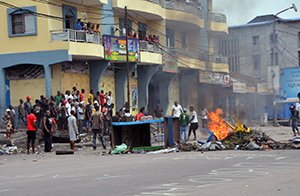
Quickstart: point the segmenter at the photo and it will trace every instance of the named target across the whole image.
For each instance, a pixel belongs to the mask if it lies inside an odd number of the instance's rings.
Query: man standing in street
[[[31,100],[30,96],[28,96],[26,97],[27,101],[24,103],[25,117],[26,119],[27,117],[27,115],[31,113],[32,106],[30,100]]]
[[[206,129],[207,119],[207,110],[205,109],[203,109],[201,113],[202,125],[203,130],[205,127]]]
[[[23,101],[22,99],[18,100],[20,101],[20,103],[18,107],[18,121],[16,126],[16,130],[18,130],[18,127],[21,120],[22,120],[25,126],[26,126],[26,121],[23,108]]]
[[[42,113],[41,115],[42,110],[41,105],[40,107],[39,101],[37,98],[35,101],[35,105],[33,107],[35,110],[35,115],[37,119],[36,124],[37,130],[40,126],[41,117]]]
[[[94,91],[92,90],[90,90],[90,94],[88,96],[88,104],[89,102],[92,106],[93,105],[94,97],[93,95]]]
[[[183,113],[181,105],[179,105],[177,101],[175,101],[173,106],[172,107],[172,117],[175,118],[173,117],[178,118],[179,118],[180,114]]]
[[[106,149],[106,146],[105,141],[103,136],[103,132],[102,115],[100,111],[99,113],[99,106],[95,106],[95,110],[97,110],[92,114],[91,119],[91,124],[93,132],[93,149],[96,150],[96,134],[98,134],[101,140],[103,148]]]
[[[196,111],[194,111],[194,107],[192,106],[190,106],[189,109],[191,113],[190,117],[190,121],[191,125],[190,126],[188,136],[188,141],[189,141],[192,130],[194,135],[194,140],[198,139],[197,138],[196,135],[196,131],[198,128],[198,120]]]
[[[77,151],[78,150],[74,148],[76,139],[77,139],[78,133],[77,123],[76,120],[75,115],[75,111],[73,110],[72,109],[71,114],[68,119],[68,127],[70,139],[70,146],[73,151]]]
[[[85,90],[83,89],[81,89],[81,92],[79,97],[79,101],[83,106],[84,104],[84,96]]]
[[[31,141],[32,148],[32,152],[34,155],[35,151],[35,146],[36,130],[37,130],[36,123],[36,119],[37,121],[35,114],[34,116],[35,111],[33,107],[31,110],[31,113],[28,114],[27,119],[27,153],[30,154],[30,143]]]
[[[62,97],[60,90],[59,92],[58,90],[57,95],[55,95],[55,102],[57,106],[60,104],[60,101]]]
[[[99,95],[100,99],[101,111],[103,107],[104,107],[105,99],[104,91],[103,90],[99,91],[102,93]]]
[[[299,134],[298,123],[300,118],[299,117],[299,113],[296,109],[295,111],[295,107],[294,107],[292,108],[291,109],[292,115],[289,120],[289,124],[290,124],[290,120],[292,120],[292,130],[294,134],[293,136],[296,136],[296,129],[299,136]]]
[[[82,130],[84,119],[84,109],[82,104],[80,103],[78,108],[77,111],[77,116],[79,124],[79,133],[82,134]]]
[[[154,111],[154,119],[162,119],[163,113],[163,109],[161,108],[159,103],[158,102],[157,107]],[[159,122],[158,124],[157,122],[157,131],[159,134],[159,130],[161,127],[161,133],[163,133],[163,128],[164,124],[163,122]]]
[[[183,110],[184,113],[181,113],[179,117],[180,131],[180,139],[182,142],[182,133],[184,133],[184,143],[188,142],[187,141],[187,127],[190,120],[189,119],[189,115],[185,112],[187,112],[187,110],[185,107]]]
[[[112,103],[112,93],[110,90],[108,94],[106,97],[106,102],[108,106],[108,110],[109,109]]]

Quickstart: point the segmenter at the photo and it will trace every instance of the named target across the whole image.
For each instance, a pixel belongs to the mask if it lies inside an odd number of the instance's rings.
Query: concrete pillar
[[[95,91],[94,92],[95,94],[98,90],[100,93],[100,82],[103,74],[106,69],[110,66],[110,62],[108,61],[100,60],[97,60],[93,61],[89,61],[90,80],[90,89]],[[87,93],[89,93],[88,91]]]
[[[201,52],[206,54],[206,57],[208,57],[209,53],[209,39],[207,29],[208,14],[208,4],[207,0],[203,1],[201,1],[201,6],[203,7],[202,12],[202,17],[204,21],[204,29],[200,28],[199,35],[199,44],[200,48],[199,48]],[[208,59],[204,60],[206,61],[205,66],[207,71],[209,69],[208,64]],[[212,11],[211,9],[210,11]]]
[[[47,64],[46,64],[44,65],[43,65],[45,73],[45,81],[46,93],[46,97],[50,98],[52,94],[52,66],[51,66]]]
[[[121,68],[116,71],[115,83],[116,101],[116,109],[118,110],[122,108],[124,103],[126,102],[126,93],[127,75],[127,71],[126,67],[127,67],[126,63],[122,63],[118,64],[115,64],[116,66]],[[129,73],[131,73],[136,67],[137,66],[136,63],[129,63]],[[128,101],[130,101],[129,99]],[[139,89],[138,90],[139,92]]]
[[[195,70],[181,70],[179,75],[180,87],[180,104],[181,104],[183,108],[187,108],[189,104],[189,88],[190,84],[195,77],[197,76],[198,72]]]
[[[147,108],[148,104],[148,97],[149,99],[148,92],[148,88],[150,81],[152,77],[158,70],[158,66],[156,65],[142,65],[137,67],[138,83],[138,100],[140,108],[143,107]]]
[[[166,115],[168,107],[169,107],[170,95],[170,85],[172,81],[177,74],[160,71],[158,74],[159,82],[159,90],[160,100],[160,104],[164,112],[164,115]]]
[[[0,112],[2,116],[5,113],[6,109],[6,99],[5,84],[5,69],[0,69],[0,84],[3,84],[1,85],[0,86]]]
[[[113,24],[115,23],[114,20],[114,11],[112,5],[112,0],[108,0],[107,3],[102,5],[103,11],[102,9],[102,14],[105,16],[112,15],[108,17],[104,17],[102,20],[102,24],[106,24],[104,25],[102,25],[102,33],[105,35],[114,35],[114,31],[115,29]]]

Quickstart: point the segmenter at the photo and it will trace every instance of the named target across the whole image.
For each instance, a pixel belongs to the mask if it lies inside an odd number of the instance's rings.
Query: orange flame
[[[224,114],[220,109],[216,109],[216,111],[214,112],[209,113],[209,117],[210,121],[207,125],[208,130],[209,130],[214,133],[214,135],[219,139],[217,140],[221,140],[225,138],[226,138],[229,133],[229,129],[225,121],[224,120]]]

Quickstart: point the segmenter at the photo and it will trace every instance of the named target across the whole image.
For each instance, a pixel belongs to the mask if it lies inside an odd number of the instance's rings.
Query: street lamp
[[[293,3],[291,7],[285,9],[279,12],[274,15],[273,28],[273,37],[271,41],[273,41],[272,55],[271,57],[273,58],[271,62],[273,62],[271,66],[272,66],[272,79],[273,95],[273,122],[275,127],[277,124],[276,108],[275,93],[274,83],[274,79],[276,75],[273,69],[275,64],[273,60],[275,56],[275,53],[274,53],[276,46],[276,44],[275,39],[277,42],[275,35],[275,29],[276,19],[278,15],[282,13],[291,9],[294,9],[295,12],[297,12],[297,8],[294,3]]]

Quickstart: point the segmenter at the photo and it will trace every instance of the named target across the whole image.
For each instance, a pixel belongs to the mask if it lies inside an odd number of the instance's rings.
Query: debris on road
[[[123,143],[121,145],[117,145],[112,149],[110,154],[119,154],[127,150],[127,145]]]
[[[203,151],[212,151],[219,150],[223,150],[227,149],[227,145],[226,147],[222,142],[218,141],[211,141],[209,142],[208,142],[202,145],[198,150]]]

